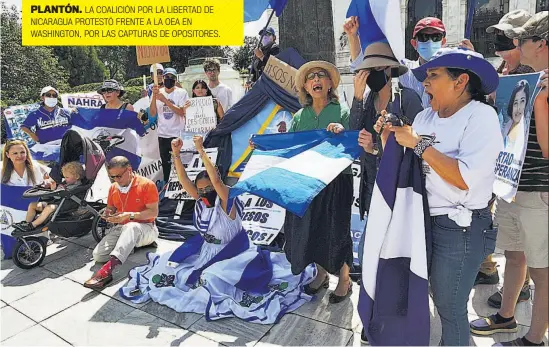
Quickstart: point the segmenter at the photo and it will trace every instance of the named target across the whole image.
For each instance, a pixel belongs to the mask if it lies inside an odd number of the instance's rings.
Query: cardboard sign
[[[217,120],[214,108],[212,96],[207,97],[196,97],[190,99],[190,105],[186,111],[186,120],[185,129],[186,131],[200,134],[205,134],[217,127]]]
[[[276,83],[282,88],[292,95],[297,96],[298,92],[295,79],[297,73],[297,69],[282,61],[271,55],[263,71],[263,74],[268,76],[270,79]]]
[[[244,194],[238,197],[244,205],[242,220],[242,225],[252,242],[257,245],[268,245],[273,241],[280,231],[284,223],[286,210],[285,209],[265,199],[249,194]]]
[[[162,63],[171,61],[170,57],[169,48],[168,46],[136,46],[136,53],[138,66],[149,65],[156,63]]]

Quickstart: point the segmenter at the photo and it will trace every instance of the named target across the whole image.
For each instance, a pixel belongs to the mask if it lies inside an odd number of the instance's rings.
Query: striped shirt
[[[534,114],[532,113],[530,124],[527,148],[518,189],[519,191],[538,192],[549,192],[549,160],[544,158],[543,158],[541,150],[537,140],[536,127]]]

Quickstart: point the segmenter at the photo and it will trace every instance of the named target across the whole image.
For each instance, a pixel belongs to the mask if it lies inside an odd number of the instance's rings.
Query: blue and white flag
[[[130,161],[134,170],[137,170],[141,161],[141,157],[139,151],[139,136],[143,136],[145,132],[144,126],[138,118],[136,112],[127,110],[78,108],[77,112],[73,113],[71,119],[72,129],[77,131],[82,135],[93,139],[100,135],[119,135],[124,137],[125,141],[110,152],[106,154],[108,159],[120,155],[127,157]],[[59,146],[61,139],[43,144],[37,144],[31,147],[30,149],[35,160],[53,161],[57,161],[59,157]]]
[[[278,205],[297,215],[302,217],[315,196],[343,171],[351,165],[354,159],[358,157],[363,150],[358,144],[358,131],[347,131],[337,135],[324,130],[310,131],[252,136],[255,148],[237,184],[230,189],[230,197],[235,197],[246,192],[261,197]]]
[[[362,281],[359,298],[358,309],[370,345],[416,346],[429,344],[430,326],[428,283],[428,259],[430,252],[430,220],[421,161],[410,148],[404,151],[391,134],[387,142],[376,179],[366,229],[363,257]]]
[[[14,222],[19,222],[25,219],[27,210],[30,203],[39,199],[27,199],[22,197],[24,192],[31,187],[21,186],[12,186],[1,184],[0,205],[0,239],[3,253],[5,258],[10,258],[12,254],[13,248],[17,240],[11,236],[13,229],[11,226]]]
[[[387,42],[390,46],[396,58],[401,62],[405,59],[404,32],[402,28],[400,6],[400,0],[352,0],[347,12],[347,17],[358,16],[359,26],[358,32],[360,38],[362,53],[369,44],[376,42]]]
[[[250,22],[258,20],[262,15],[265,10],[269,7],[273,9],[276,13],[276,16],[279,17],[287,3],[288,0],[244,0],[244,22]]]

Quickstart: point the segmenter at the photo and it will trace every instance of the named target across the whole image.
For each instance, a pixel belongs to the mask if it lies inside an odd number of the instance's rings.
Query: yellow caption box
[[[138,0],[78,0],[69,2],[34,0],[23,0],[22,15],[22,44],[30,46],[182,46],[220,45],[239,46],[243,44],[244,32],[243,28],[244,10],[244,0],[186,0],[166,1],[164,5],[156,1]]]

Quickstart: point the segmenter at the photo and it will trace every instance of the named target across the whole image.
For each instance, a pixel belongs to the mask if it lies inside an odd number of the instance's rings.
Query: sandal
[[[347,292],[344,296],[340,296],[332,292],[329,297],[329,302],[332,304],[340,303],[341,302],[347,298],[352,294],[352,280],[349,284],[349,287]]]
[[[324,280],[319,287],[315,288],[313,288],[308,284],[304,286],[304,292],[309,295],[314,295],[319,292],[322,288],[328,288],[329,286],[329,276],[327,273]]]
[[[471,322],[470,323],[470,330],[473,334],[485,336],[490,335],[501,332],[510,333],[514,333],[518,331],[518,327],[515,318],[511,321],[504,323],[496,323],[496,315],[491,316],[486,318],[480,318]]]

